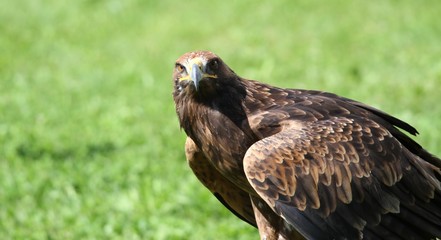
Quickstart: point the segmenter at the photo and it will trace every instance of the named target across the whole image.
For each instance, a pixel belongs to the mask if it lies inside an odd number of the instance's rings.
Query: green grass
[[[434,154],[441,155],[441,25],[438,20],[441,6],[438,0],[420,1],[334,1],[331,6],[325,1],[273,1],[259,4],[255,1],[231,1],[227,3],[208,1],[135,1],[111,1],[0,0],[0,163],[0,239],[258,239],[258,232],[228,213],[194,177],[186,164],[183,149],[185,137],[178,124],[171,95],[172,87],[171,74],[174,60],[189,50],[208,49],[218,53],[239,75],[285,87],[319,89],[337,93],[376,106],[414,125],[422,134],[416,139]]]

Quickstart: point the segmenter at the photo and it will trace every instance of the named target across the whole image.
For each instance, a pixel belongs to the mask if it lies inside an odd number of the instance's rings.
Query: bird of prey
[[[432,239],[441,237],[441,160],[428,152],[403,132],[414,135],[418,133],[414,127],[382,111],[362,103],[327,92],[319,91],[277,88],[257,81],[241,78],[216,55],[208,51],[196,51],[184,54],[176,61],[173,75],[174,87],[173,96],[180,125],[187,135],[185,151],[189,165],[199,180],[235,215],[257,228],[262,239]]]

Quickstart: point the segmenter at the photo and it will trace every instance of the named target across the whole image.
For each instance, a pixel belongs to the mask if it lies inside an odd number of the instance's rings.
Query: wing
[[[210,163],[203,153],[199,149],[191,138],[187,137],[185,148],[186,156],[189,164],[192,170],[199,180],[205,187],[209,189],[216,198],[229,210],[242,220],[257,228],[257,226],[249,194],[243,191],[220,174]]]
[[[441,197],[440,170],[411,152],[384,127],[376,122],[365,117],[334,117],[312,122],[299,122],[292,124],[278,133],[260,140],[249,148],[244,158],[244,167],[247,178],[260,197],[278,214],[309,239],[360,239],[364,237],[368,239],[386,238],[391,239],[425,239],[435,236],[441,236]]]

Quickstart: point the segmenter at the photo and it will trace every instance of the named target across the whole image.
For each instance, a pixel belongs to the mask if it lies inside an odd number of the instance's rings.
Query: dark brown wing
[[[243,191],[220,174],[211,164],[205,156],[198,148],[191,138],[187,137],[185,148],[186,156],[189,164],[192,170],[199,180],[205,187],[209,189],[224,206],[242,220],[257,228],[257,226],[249,194]]]
[[[280,215],[308,239],[341,239],[380,238],[425,239],[435,236],[441,236],[441,188],[439,178],[439,169],[425,161],[410,151],[383,126],[367,118],[353,115],[350,117],[334,117],[312,122],[295,122],[276,134],[260,140],[250,147],[244,158],[244,167],[247,178],[259,195]]]

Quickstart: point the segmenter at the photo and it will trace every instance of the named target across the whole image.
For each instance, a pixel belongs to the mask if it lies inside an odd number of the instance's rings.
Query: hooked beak
[[[217,78],[217,75],[213,74],[209,74],[205,72],[206,66],[206,62],[202,60],[199,58],[195,58],[190,61],[186,66],[188,70],[188,75],[179,79],[179,81],[187,80],[191,80],[194,84],[196,91],[200,90],[199,89],[199,84],[202,79],[207,78]]]
[[[190,74],[189,72],[190,77],[194,84],[196,91],[198,91],[199,85],[199,83],[203,76],[203,72],[200,65],[202,65],[203,64],[193,63],[192,64],[190,68]]]

